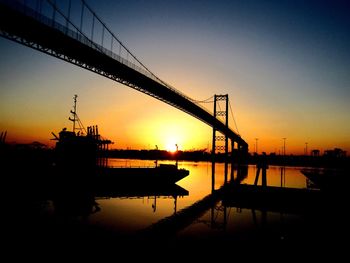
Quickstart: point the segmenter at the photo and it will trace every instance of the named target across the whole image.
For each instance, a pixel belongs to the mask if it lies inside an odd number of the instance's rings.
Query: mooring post
[[[264,151],[260,157],[258,154],[257,159],[257,170],[255,179],[254,184],[255,185],[259,184],[258,183],[258,180],[260,172],[261,169],[262,171],[262,186],[265,187],[267,186],[267,180],[266,171],[268,168],[267,160],[265,151]]]
[[[259,165],[257,163],[257,168],[256,175],[254,183],[254,185],[257,185],[258,183],[259,176],[260,172],[260,168],[261,169]]]

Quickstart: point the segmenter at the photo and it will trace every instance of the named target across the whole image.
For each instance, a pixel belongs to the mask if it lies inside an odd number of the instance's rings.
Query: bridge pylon
[[[216,154],[216,150],[220,151],[224,150],[225,154],[224,156],[225,164],[225,183],[227,179],[227,170],[228,148],[228,136],[226,135],[217,135],[218,129],[217,131],[217,127],[213,126],[212,149],[212,191],[214,191],[215,179],[215,168]],[[214,108],[213,113],[215,118],[220,117],[224,117],[224,122],[227,128],[229,128],[228,123],[228,107],[229,103],[228,98],[228,94],[222,95],[216,95],[215,93],[214,98]],[[216,145],[218,141],[224,141],[224,146],[220,145]],[[224,111],[220,106],[220,102],[224,102]]]
[[[224,121],[227,128],[228,128],[228,94],[222,95],[216,95],[215,93],[214,98],[214,109],[213,113],[215,118],[220,117],[224,117]],[[229,155],[228,154],[228,136],[226,135],[221,135],[217,136],[216,133],[218,132],[216,127],[214,125],[213,127],[213,134],[212,149],[212,153],[215,158],[216,149],[217,150],[224,150],[225,152],[225,156]],[[221,101],[225,102],[225,107],[223,111],[218,103]],[[217,140],[218,141],[224,141],[225,145],[224,146],[220,145],[216,145]]]

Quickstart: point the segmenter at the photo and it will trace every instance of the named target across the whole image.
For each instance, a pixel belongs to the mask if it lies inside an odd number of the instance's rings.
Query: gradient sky
[[[147,66],[162,79],[190,97],[201,101],[215,94],[228,94],[240,134],[249,144],[250,152],[255,150],[255,138],[258,138],[258,151],[279,152],[286,137],[286,153],[303,154],[306,141],[309,148],[324,150],[338,147],[350,152],[350,15],[350,3],[346,1],[149,1],[142,0],[101,1],[85,0],[124,44]],[[78,94],[78,113],[85,126],[98,125],[102,135],[114,141],[113,148],[154,148],[167,149],[176,142],[182,150],[210,148],[212,128],[192,117],[153,98],[91,72],[0,37],[0,131],[8,131],[8,142],[30,142],[36,140],[53,146],[51,131],[58,133],[63,127],[71,127],[68,117],[72,107],[74,94]],[[230,118],[230,126],[235,129],[234,124]]]

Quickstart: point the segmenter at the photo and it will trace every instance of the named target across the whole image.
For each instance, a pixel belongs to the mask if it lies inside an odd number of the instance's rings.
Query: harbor
[[[292,259],[310,261],[330,259],[336,262],[346,259],[348,230],[347,212],[350,180],[349,102],[350,34],[349,4],[341,1],[178,1],[0,0],[0,156],[3,222],[1,228],[4,258],[14,261],[86,260],[111,260],[132,262],[236,260],[241,255],[247,260]]]
[[[279,243],[293,241],[302,237],[309,242],[321,243],[339,234],[334,225],[344,227],[337,214],[341,211],[348,196],[345,185],[348,185],[348,171],[344,162],[340,167],[339,162],[345,158],[337,159],[337,168],[331,166],[335,162],[327,162],[328,167],[306,167],[273,165],[278,160],[275,156],[255,155],[243,163],[235,162],[211,162],[204,160],[188,161],[181,159],[176,151],[171,161],[161,157],[160,152],[153,152],[155,159],[134,159],[110,158],[108,146],[114,143],[100,134],[97,125],[85,128],[77,113],[77,96],[74,96],[73,108],[70,112],[71,130],[64,128],[57,134],[52,132],[55,148],[49,150],[39,147],[27,149],[15,148],[3,143],[1,147],[3,169],[6,175],[4,182],[8,195],[15,195],[9,205],[12,210],[15,203],[26,201],[22,208],[30,215],[43,224],[36,226],[40,235],[46,236],[45,221],[50,222],[50,231],[66,233],[67,237],[73,235],[81,242],[97,245],[96,240],[100,238],[116,241],[122,239],[124,246],[163,239],[162,247],[167,249],[174,245],[180,248],[195,241],[197,246],[225,247],[226,243],[244,241],[254,242],[267,240]],[[83,232],[78,234],[67,225],[67,219],[76,221]],[[330,207],[334,210],[335,216],[329,215],[323,217],[323,211]],[[60,233],[56,233],[52,238],[57,240],[63,238]],[[24,223],[22,232],[32,231]],[[12,220],[18,220],[18,214],[14,212]],[[235,229],[246,229],[238,232],[230,230]],[[317,230],[322,223],[322,231]],[[204,241],[199,239],[205,235]]]
[[[345,217],[341,216],[348,195],[344,190],[329,195],[313,188],[309,189],[308,179],[301,173],[301,168],[285,167],[281,180],[281,167],[271,165],[267,172],[267,186],[254,185],[257,167],[249,164],[240,186],[230,182],[225,187],[224,164],[216,164],[215,192],[211,191],[212,176],[210,162],[190,162],[182,161],[177,165],[189,171],[189,175],[176,183],[173,187],[163,186],[121,188],[117,185],[97,191],[89,184],[81,183],[81,180],[69,185],[61,185],[56,195],[40,196],[40,187],[20,192],[7,203],[11,209],[11,225],[21,219],[20,226],[16,224],[16,231],[23,230],[18,233],[18,238],[29,232],[44,237],[56,244],[56,240],[67,240],[64,246],[59,249],[70,247],[69,237],[78,238],[80,244],[84,244],[88,247],[100,246],[100,240],[111,242],[127,249],[131,246],[151,247],[155,240],[163,240],[158,246],[168,250],[172,248],[181,248],[194,242],[191,247],[210,246],[217,248],[229,246],[238,242],[254,242],[267,241],[282,244],[290,242],[322,244],[330,238],[336,238],[346,226]],[[112,159],[108,161],[116,165],[124,163],[147,166],[154,162],[150,160]],[[47,222],[51,222],[49,228],[57,234],[46,238]],[[233,178],[237,178],[238,170],[233,168]],[[13,211],[21,203],[19,213]],[[72,229],[71,222],[77,225]],[[35,229],[31,224],[35,220]]]

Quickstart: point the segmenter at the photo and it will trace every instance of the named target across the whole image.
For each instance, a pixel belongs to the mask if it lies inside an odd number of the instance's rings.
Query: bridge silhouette
[[[241,136],[228,126],[228,113],[226,107],[226,113],[215,114],[216,100],[213,114],[203,107],[196,101],[163,81],[151,71],[135,56],[129,50],[114,34],[96,14],[84,0],[68,0],[64,1],[48,0],[0,0],[0,32],[1,36],[86,69],[123,84],[166,103],[200,120],[213,128],[213,152],[215,152],[215,137],[223,137],[214,135],[217,130],[225,136],[225,148],[227,155],[228,144],[227,142],[230,138],[233,152],[235,142],[239,153],[248,153],[248,145]],[[226,116],[226,123],[215,116]],[[228,95],[218,95],[218,101],[225,96],[228,101]]]

